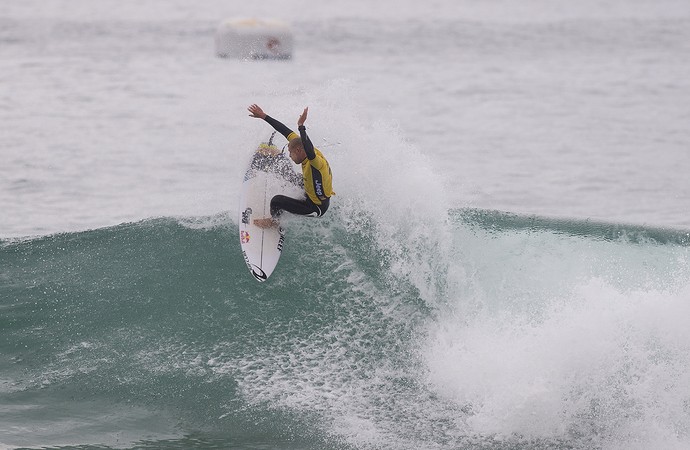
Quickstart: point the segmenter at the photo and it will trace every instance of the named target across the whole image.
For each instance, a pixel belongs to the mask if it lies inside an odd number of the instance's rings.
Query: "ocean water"
[[[4,2],[0,10],[0,438],[0,448],[399,449],[682,449],[690,447],[690,162],[690,5],[685,1],[471,1],[314,3],[301,0],[244,5],[240,2],[25,0]],[[270,126],[247,116],[246,107],[253,102],[291,126],[306,105],[310,135],[332,164],[336,197],[322,220],[286,219],[287,237],[281,262],[268,282],[260,285],[249,274],[240,253],[236,222],[239,185],[252,148],[270,134]],[[293,24],[296,52],[290,61],[240,61],[214,58],[213,35],[219,21],[234,17],[278,17]]]

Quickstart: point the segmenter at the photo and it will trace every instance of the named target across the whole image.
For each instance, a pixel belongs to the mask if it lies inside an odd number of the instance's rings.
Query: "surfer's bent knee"
[[[321,217],[326,211],[329,205],[329,201],[327,198],[321,205],[317,205],[307,198],[300,200],[282,195],[277,195],[272,198],[270,208],[272,217],[277,218],[281,215],[283,211],[298,215],[312,217]]]

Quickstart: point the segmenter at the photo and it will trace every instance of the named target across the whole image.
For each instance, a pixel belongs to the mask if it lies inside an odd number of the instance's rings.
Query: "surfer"
[[[270,205],[271,217],[253,220],[254,224],[262,228],[267,228],[278,225],[277,219],[283,211],[305,216],[320,217],[328,210],[330,197],[334,194],[332,188],[332,175],[330,167],[326,159],[320,151],[314,147],[307,134],[304,124],[307,118],[308,107],[304,109],[297,122],[299,135],[277,120],[269,116],[256,103],[248,107],[251,117],[263,119],[288,140],[288,149],[290,157],[294,163],[301,165],[305,192],[304,198],[297,199],[283,195],[277,195],[272,198]]]

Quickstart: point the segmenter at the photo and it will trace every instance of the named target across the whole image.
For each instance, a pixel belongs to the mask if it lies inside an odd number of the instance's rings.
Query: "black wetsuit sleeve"
[[[287,138],[293,131],[289,129],[289,128],[279,121],[267,115],[264,119],[267,122],[277,131]]]
[[[314,149],[314,147],[307,134],[305,126],[302,125],[298,127],[300,134],[301,139],[306,155],[309,160],[313,160],[316,156]]]

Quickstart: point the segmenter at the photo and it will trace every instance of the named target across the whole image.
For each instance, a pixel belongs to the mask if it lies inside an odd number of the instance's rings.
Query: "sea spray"
[[[634,243],[623,237],[613,240],[564,235],[555,228],[536,231],[494,226],[479,228],[474,221],[458,223],[458,235],[467,256],[466,271],[472,274],[472,290],[466,287],[447,314],[431,324],[426,350],[430,384],[442,397],[467,406],[466,432],[504,441],[564,442],[577,448],[683,448],[690,440],[687,425],[690,378],[690,335],[683,323],[690,312],[688,248],[670,244]],[[582,229],[574,220],[570,228]]]

